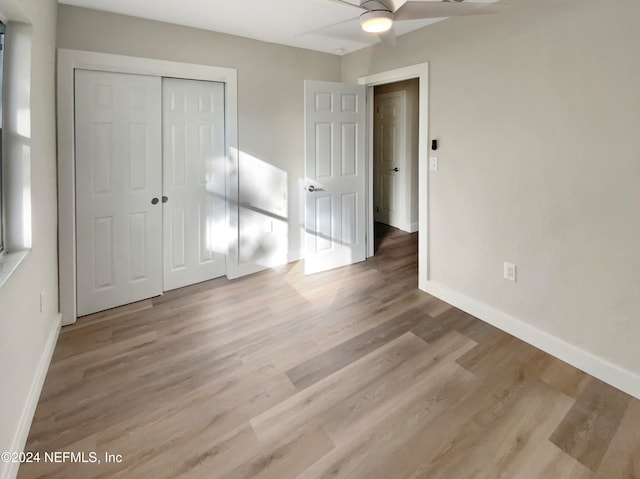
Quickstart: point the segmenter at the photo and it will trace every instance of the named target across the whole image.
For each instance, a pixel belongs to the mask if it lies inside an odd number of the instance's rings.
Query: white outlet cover
[[[429,158],[429,162],[430,170],[435,171],[439,170],[438,169],[438,158],[434,156],[432,156]]]
[[[504,262],[504,278],[508,280],[513,281],[515,282],[517,277],[517,267],[514,263]]]

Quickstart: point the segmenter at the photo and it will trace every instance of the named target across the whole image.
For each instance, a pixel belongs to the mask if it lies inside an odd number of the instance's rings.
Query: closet
[[[75,70],[75,158],[77,312],[80,316],[158,295],[165,291],[225,275],[225,176],[224,83],[84,70]]]

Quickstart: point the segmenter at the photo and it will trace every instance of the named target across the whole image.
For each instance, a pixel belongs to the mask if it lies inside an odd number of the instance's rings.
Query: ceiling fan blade
[[[375,9],[379,8],[381,6],[392,12],[396,9],[392,0],[376,0],[372,1],[370,0],[369,2],[365,2],[363,3],[363,7],[367,7],[370,11],[372,8]],[[367,3],[371,3],[368,6]],[[375,5],[377,3],[380,5]]]
[[[350,7],[354,9],[355,12],[356,8],[358,10],[360,14],[367,11],[367,9],[344,0],[329,0],[329,1],[340,4],[344,6]]]
[[[397,10],[394,15],[396,20],[407,20],[433,18],[487,14],[497,13],[502,10],[499,5],[482,3],[437,2],[408,1]]]
[[[384,45],[392,47],[396,45],[397,42],[395,32],[393,26],[387,31],[378,34],[378,36]]]
[[[314,34],[328,31],[332,28],[349,23],[354,23],[354,28],[357,24],[358,18],[357,16],[346,20],[328,25],[323,26],[315,29],[303,32],[294,36],[296,38],[311,34]]]

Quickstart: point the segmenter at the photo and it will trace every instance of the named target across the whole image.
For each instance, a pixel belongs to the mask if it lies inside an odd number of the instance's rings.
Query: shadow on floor
[[[374,252],[377,254],[381,247],[398,235],[405,233],[398,229],[380,222],[376,222],[374,225]]]

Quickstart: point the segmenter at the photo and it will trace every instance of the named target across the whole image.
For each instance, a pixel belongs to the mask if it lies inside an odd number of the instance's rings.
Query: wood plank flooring
[[[367,262],[306,278],[299,263],[234,281],[218,279],[165,294],[161,297],[83,318],[61,334],[25,450],[43,453],[57,451],[95,452],[101,463],[79,462],[23,464],[19,478],[334,478],[365,479],[442,478],[640,478],[640,402],[465,313],[417,289],[417,236],[378,226],[379,254]],[[104,454],[121,455],[121,461],[106,462]]]

